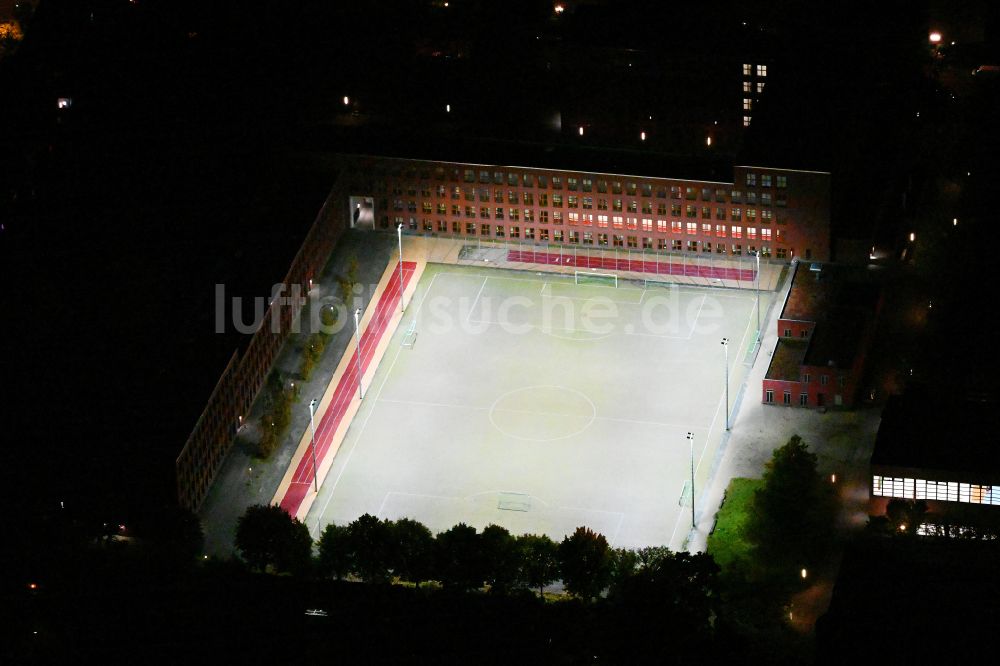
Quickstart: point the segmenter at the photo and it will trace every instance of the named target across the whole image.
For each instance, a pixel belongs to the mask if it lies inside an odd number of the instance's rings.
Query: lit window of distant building
[[[765,65],[757,65],[757,76],[764,77],[768,76],[767,75],[767,66]]]

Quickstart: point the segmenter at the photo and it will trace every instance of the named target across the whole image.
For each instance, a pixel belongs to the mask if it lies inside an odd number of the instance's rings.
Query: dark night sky
[[[537,123],[549,107],[590,114],[632,134],[637,117],[650,109],[710,115],[716,82],[668,66],[683,45],[690,67],[712,69],[715,55],[750,43],[776,58],[775,98],[743,148],[743,155],[769,155],[819,168],[851,167],[856,178],[886,172],[877,161],[896,150],[903,129],[896,122],[916,90],[905,63],[920,43],[928,18],[913,2],[882,5],[878,15],[863,2],[824,11],[810,3],[703,3],[695,15],[663,2],[643,2],[567,17],[568,27],[552,27],[548,2],[454,2],[451,15],[416,3],[241,2],[57,0],[42,2],[17,55],[0,64],[0,211],[5,227],[0,244],[5,299],[2,369],[6,489],[26,504],[86,498],[101,509],[172,500],[172,464],[239,337],[212,334],[214,283],[225,282],[232,294],[262,295],[281,277],[324,197],[332,176],[322,151],[359,147],[405,153],[405,146],[431,146],[449,136],[560,141]],[[331,110],[344,93],[357,99],[374,126],[352,138],[330,127]],[[635,75],[593,74],[620,45],[640,50],[647,67]],[[443,123],[431,111],[446,97],[468,110]],[[865,233],[865,221],[838,215],[834,223]],[[75,99],[70,113],[57,114],[54,99],[65,94]],[[748,38],[742,31],[740,17],[768,28]],[[462,53],[462,58],[442,59],[420,55],[438,48]],[[622,140],[611,130],[598,140],[614,146]],[[867,146],[864,155],[844,146]]]

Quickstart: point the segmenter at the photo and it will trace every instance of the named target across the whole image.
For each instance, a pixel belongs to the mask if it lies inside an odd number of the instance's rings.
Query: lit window
[[[746,76],[750,76],[752,73],[752,64],[743,64],[743,75]]]
[[[776,186],[779,188],[787,188],[787,176],[781,175],[776,175]]]
[[[750,98],[743,98],[743,110],[746,111],[751,111],[752,109],[752,99]]]
[[[758,76],[763,77],[767,76],[767,65],[757,65],[756,71]]]
[[[762,93],[764,89],[765,83],[761,82],[758,82],[756,86],[756,91],[758,94]]]
[[[696,235],[698,232],[698,224],[694,222],[688,222],[687,225],[687,234],[692,235]]]
[[[751,116],[745,115],[744,114],[742,121],[743,126],[745,127],[749,127],[751,122]]]
[[[743,92],[747,94],[751,93],[753,88],[752,89],[752,85],[751,81],[743,81]]]

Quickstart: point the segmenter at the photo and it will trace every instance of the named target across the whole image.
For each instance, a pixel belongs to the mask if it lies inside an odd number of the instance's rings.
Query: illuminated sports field
[[[706,483],[725,425],[723,337],[729,337],[730,395],[733,402],[747,370],[743,361],[756,333],[754,292],[637,282],[560,275],[429,264],[381,363],[306,521],[313,533],[327,523],[347,524],[365,512],[392,519],[410,517],[438,532],[461,522],[480,528],[494,522],[516,533],[545,533],[558,540],[581,524],[603,533],[614,546],[682,545],[690,524],[690,507],[685,490],[690,474],[689,431],[694,433],[695,495]]]

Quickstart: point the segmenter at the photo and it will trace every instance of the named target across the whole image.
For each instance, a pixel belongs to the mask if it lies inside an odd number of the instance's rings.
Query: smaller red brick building
[[[804,264],[795,261],[791,288],[783,305],[777,326],[778,342],[774,350],[762,387],[762,403],[806,407],[851,407],[855,404],[864,368],[866,355],[881,302],[879,287],[868,279],[865,273],[856,269],[826,264]]]

